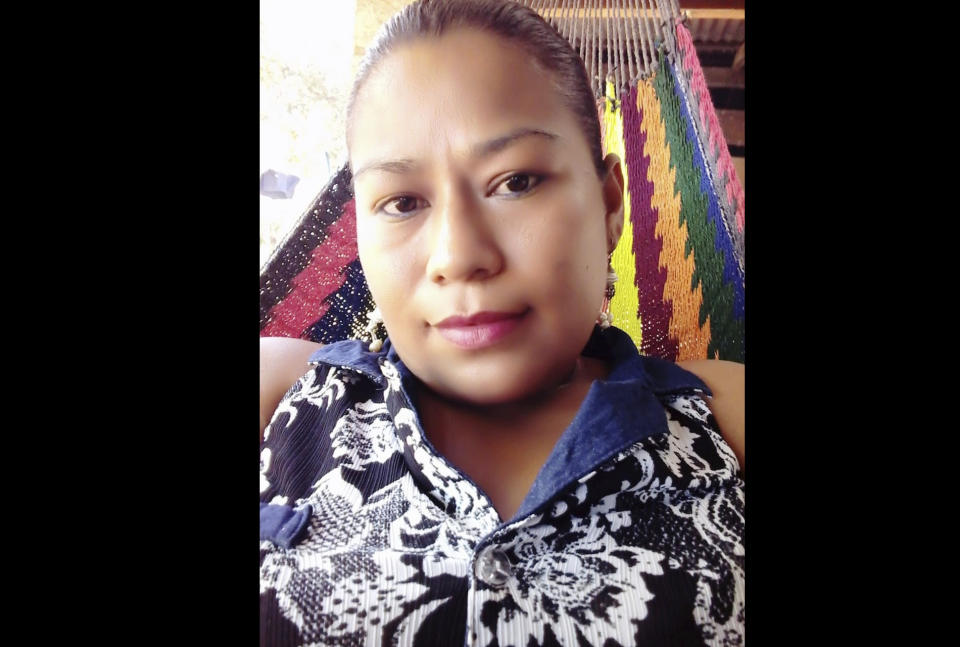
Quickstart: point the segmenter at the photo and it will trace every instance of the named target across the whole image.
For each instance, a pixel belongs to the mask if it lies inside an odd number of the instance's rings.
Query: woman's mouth
[[[493,345],[509,334],[521,324],[530,309],[526,309],[520,312],[481,312],[466,316],[451,316],[434,325],[440,335],[446,340],[462,348],[471,349],[479,349]]]

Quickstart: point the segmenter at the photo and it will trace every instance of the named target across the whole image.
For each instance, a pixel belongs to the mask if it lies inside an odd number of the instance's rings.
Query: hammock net
[[[625,194],[624,231],[611,260],[619,279],[610,307],[615,325],[629,334],[641,353],[673,361],[709,358],[744,362],[744,196],[685,19],[675,0],[515,0],[539,12],[579,52],[595,89],[604,153],[617,152],[624,164]],[[344,164],[323,189],[263,267],[260,277],[260,335],[302,338],[323,343],[363,337],[374,304],[360,266],[355,237],[355,215],[350,169]]]

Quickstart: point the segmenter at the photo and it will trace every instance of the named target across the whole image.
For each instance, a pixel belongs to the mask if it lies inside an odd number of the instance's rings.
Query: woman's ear
[[[624,208],[624,185],[621,161],[617,154],[611,153],[605,157],[604,162],[606,172],[602,188],[605,207],[608,253],[612,253],[618,242],[623,231]]]

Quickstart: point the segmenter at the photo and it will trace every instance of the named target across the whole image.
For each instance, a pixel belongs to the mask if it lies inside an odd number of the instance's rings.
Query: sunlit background
[[[344,133],[344,112],[352,74],[351,64],[354,51],[355,0],[260,0],[260,174],[272,170],[299,178],[291,198],[273,198],[260,195],[260,265],[262,269],[274,247],[278,246],[330,177],[346,159]]]

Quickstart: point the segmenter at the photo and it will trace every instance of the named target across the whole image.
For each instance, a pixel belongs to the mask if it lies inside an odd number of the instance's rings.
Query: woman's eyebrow
[[[531,128],[519,128],[507,134],[474,145],[471,149],[470,155],[474,160],[486,157],[502,150],[524,138],[532,136],[542,137],[552,141],[558,139],[558,135],[547,131]],[[363,165],[352,174],[354,180],[364,173],[371,170],[378,170],[398,174],[404,174],[415,170],[420,165],[414,160],[405,158],[392,160],[376,160]]]
[[[399,159],[395,160],[376,160],[363,165],[352,174],[355,181],[361,174],[371,170],[379,170],[397,174],[404,174],[415,170],[418,165],[415,160],[409,159]]]
[[[531,136],[537,136],[544,137],[551,141],[556,140],[559,136],[550,132],[532,128],[519,128],[505,135],[478,144],[473,147],[471,151],[471,156],[476,159],[485,157],[500,151],[513,144],[519,140]]]

